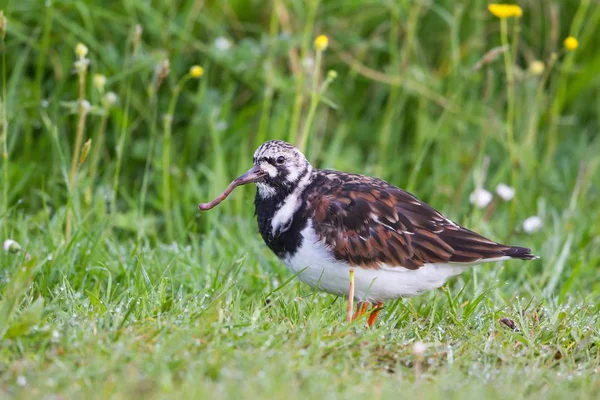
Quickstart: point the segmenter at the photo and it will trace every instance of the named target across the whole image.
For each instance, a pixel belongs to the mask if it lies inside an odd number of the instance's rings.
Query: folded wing
[[[428,205],[410,194],[379,179],[337,172],[325,173],[314,183],[319,187],[307,201],[311,204],[313,224],[316,233],[326,245],[333,250],[335,258],[355,266],[378,269],[382,265],[402,267],[415,270],[427,263],[474,263],[488,260],[512,258],[531,259],[536,258],[529,249],[500,244],[456,224]]]

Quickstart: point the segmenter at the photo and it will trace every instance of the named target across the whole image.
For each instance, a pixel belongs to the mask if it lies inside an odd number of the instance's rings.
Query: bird
[[[237,186],[253,183],[257,186],[254,203],[258,229],[266,245],[303,282],[322,291],[341,296],[347,296],[350,282],[350,270],[354,271],[354,299],[357,303],[357,309],[351,319],[356,319],[370,312],[366,324],[373,327],[385,301],[411,297],[442,286],[450,278],[460,274],[475,265],[512,259],[531,260],[538,258],[528,248],[502,244],[489,239],[454,222],[412,194],[378,178],[332,170],[314,168],[298,148],[282,140],[270,140],[260,145],[254,153],[252,168],[232,182],[225,191],[212,202],[199,204],[199,210],[209,210],[225,199]]]

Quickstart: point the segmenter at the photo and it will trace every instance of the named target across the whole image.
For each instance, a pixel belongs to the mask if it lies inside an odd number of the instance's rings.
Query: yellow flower
[[[573,51],[577,48],[579,44],[578,40],[574,37],[573,36],[569,36],[564,40],[564,44],[565,48],[569,51]]]
[[[537,60],[533,60],[535,61],[532,61],[528,68],[529,73],[532,75],[537,76],[541,75],[544,71],[545,70],[545,66],[544,62]]]
[[[315,38],[314,43],[314,47],[317,51],[321,52],[325,50],[328,46],[328,37],[324,35],[320,35]]]
[[[488,5],[488,10],[495,16],[502,19],[513,17],[521,17],[523,12],[521,7],[517,5],[507,4],[499,4],[493,3]]]
[[[189,72],[192,78],[200,78],[204,73],[204,68],[198,65],[195,65],[191,67]]]
[[[75,51],[76,55],[80,58],[84,58],[87,54],[88,53],[88,49],[87,46],[82,43],[78,43],[75,47]]]

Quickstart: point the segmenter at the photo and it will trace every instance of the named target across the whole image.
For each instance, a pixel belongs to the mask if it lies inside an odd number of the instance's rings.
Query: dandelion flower
[[[86,45],[82,43],[78,43],[75,47],[75,51],[76,55],[80,58],[84,58],[88,53],[88,49]]]
[[[4,251],[13,253],[17,252],[21,250],[21,247],[19,243],[12,239],[8,239],[4,241],[3,246]]]
[[[531,75],[537,76],[542,75],[545,69],[545,65],[544,62],[537,60],[533,60],[535,61],[532,61],[528,68],[528,70]]]
[[[328,37],[324,35],[320,35],[315,38],[314,43],[314,48],[319,52],[321,52],[325,50],[328,46],[329,40],[328,42]]]
[[[521,7],[517,5],[507,4],[501,4],[493,3],[488,5],[488,9],[492,14],[498,18],[503,19],[513,17],[517,17],[517,18],[522,16],[523,12]]]
[[[472,204],[479,208],[485,208],[491,201],[493,196],[490,192],[482,188],[476,188],[471,194],[469,198],[471,204]]]
[[[568,36],[563,42],[566,49],[566,50],[570,51],[574,51],[579,46],[579,42],[578,41],[575,37],[571,36]]]
[[[190,68],[190,72],[191,77],[196,78],[200,78],[204,73],[204,68],[198,65],[195,65]]]
[[[101,74],[95,74],[93,78],[93,82],[95,87],[100,91],[102,92],[106,83],[106,79],[107,80],[105,76]]]
[[[538,232],[543,226],[543,220],[538,216],[531,216],[526,219],[523,223],[523,229],[526,233],[530,234]]]
[[[501,183],[496,186],[496,192],[500,198],[501,198],[505,201],[508,201],[512,200],[515,194],[515,189],[503,183]]]

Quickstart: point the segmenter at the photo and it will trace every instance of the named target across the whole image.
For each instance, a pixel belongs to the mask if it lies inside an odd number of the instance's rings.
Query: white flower
[[[93,77],[93,81],[94,85],[99,91],[103,91],[106,83],[107,79],[104,75],[100,74],[95,74]]]
[[[492,198],[492,194],[488,191],[482,188],[476,188],[471,194],[469,198],[471,204],[473,204],[479,208],[484,208],[491,202]]]
[[[217,37],[214,42],[214,46],[217,50],[221,51],[225,51],[229,50],[232,46],[232,45],[231,41],[224,37]]]
[[[88,70],[87,69],[90,63],[90,60],[86,58],[82,58],[74,62],[74,66],[77,72],[79,73],[83,73]]]
[[[17,385],[21,387],[23,387],[27,385],[27,380],[24,376],[20,375],[19,375],[16,380]]]
[[[526,219],[523,223],[523,229],[526,233],[531,234],[539,231],[543,226],[543,220],[538,216],[531,216]]]
[[[542,75],[545,69],[545,65],[544,62],[538,60],[534,60],[528,67],[528,72],[532,75],[537,76]]]
[[[501,198],[505,201],[509,201],[514,198],[515,193],[515,189],[503,183],[501,183],[496,186],[496,192],[500,198]]]
[[[426,345],[422,342],[418,341],[420,342],[415,342],[413,346],[413,355],[417,356],[418,357],[422,357],[425,353],[426,349]]]
[[[117,103],[118,99],[118,98],[117,94],[111,91],[105,94],[104,99],[106,105],[111,106]]]
[[[84,112],[86,112],[90,111],[92,106],[91,105],[89,101],[84,99],[84,100],[81,101],[81,107]]]
[[[305,70],[306,71],[311,73],[314,68],[315,60],[311,56],[307,56],[303,58],[302,58],[301,62],[302,66]]]
[[[5,240],[3,245],[4,251],[9,252],[17,252],[22,249],[21,248],[20,244],[14,240],[12,239],[7,239],[9,240]]]

